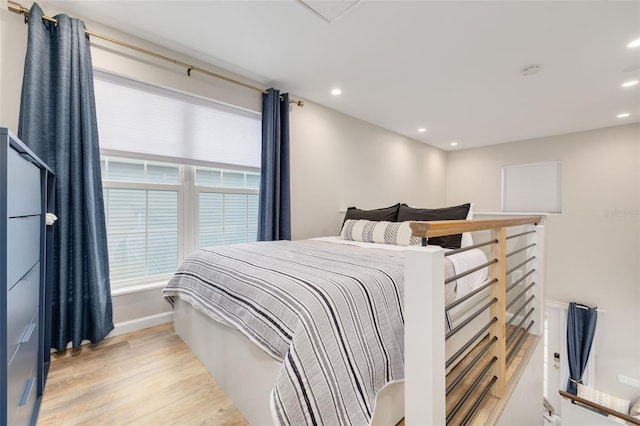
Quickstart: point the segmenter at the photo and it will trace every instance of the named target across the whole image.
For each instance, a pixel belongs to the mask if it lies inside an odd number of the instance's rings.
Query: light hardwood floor
[[[216,425],[245,426],[247,422],[211,377],[205,368],[176,334],[171,323],[108,339],[98,344],[83,346],[79,349],[54,354],[39,415],[38,425],[190,425]]]
[[[38,425],[205,425],[246,426],[247,422],[211,377],[205,368],[173,330],[173,323],[167,323],[159,326],[108,339],[100,343],[54,354],[40,411]],[[489,397],[470,424],[483,426],[497,404],[496,397]],[[450,410],[481,367],[475,367],[469,378],[447,398],[447,409]],[[534,340],[534,336],[529,336],[507,369],[507,377],[511,376],[527,350]],[[452,371],[448,380],[467,364],[479,348],[477,347]],[[462,416],[456,416],[450,424],[459,424]],[[404,426],[404,420],[397,425]]]

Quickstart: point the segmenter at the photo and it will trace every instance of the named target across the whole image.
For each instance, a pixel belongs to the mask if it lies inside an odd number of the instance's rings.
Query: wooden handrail
[[[442,236],[468,232],[497,229],[508,227],[530,224],[536,224],[542,222],[542,216],[532,216],[530,217],[504,219],[472,220],[454,220],[440,221],[410,222],[413,236],[423,238]]]
[[[621,419],[631,424],[640,425],[640,420],[630,416],[623,413],[618,412],[609,408],[569,393],[559,390],[559,394],[565,398],[570,399],[576,402],[584,405],[599,411],[603,412]]]

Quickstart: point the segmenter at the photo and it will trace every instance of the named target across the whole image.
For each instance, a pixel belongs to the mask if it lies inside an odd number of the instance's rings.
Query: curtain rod
[[[146,49],[91,31],[85,28],[85,34],[97,38],[128,48],[153,57],[167,61],[179,66],[187,68],[187,75],[190,76],[192,71],[196,71],[246,88],[266,94],[267,91],[258,87],[221,75],[200,67],[192,65]],[[30,13],[29,9],[25,8],[21,4],[8,0],[8,10],[17,14],[24,15],[25,23],[27,23]],[[304,105],[303,101],[290,98],[289,102],[302,107]],[[57,24],[57,19],[43,15],[41,19]]]
[[[568,310],[569,304],[570,303],[561,302],[553,300],[545,299],[545,304],[546,306],[564,310]],[[597,312],[603,314],[607,314],[607,310],[606,309],[596,308]],[[581,304],[577,304],[577,307],[581,309],[587,309],[586,307],[582,306],[579,305]]]

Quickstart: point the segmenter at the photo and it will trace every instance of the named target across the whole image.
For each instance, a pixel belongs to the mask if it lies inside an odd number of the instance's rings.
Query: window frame
[[[211,186],[195,185],[195,169],[199,166],[190,167],[190,177],[193,181],[193,205],[199,207],[194,209],[194,223],[192,229],[194,229],[193,238],[193,248],[199,248],[200,234],[200,193],[221,194],[236,194],[259,195],[259,189],[247,188],[238,188],[218,186]],[[260,170],[233,170],[235,171],[239,171],[255,173],[260,173]]]
[[[185,215],[185,194],[184,175],[185,169],[184,165],[152,156],[140,154],[125,153],[117,151],[105,150],[101,150],[100,154],[101,162],[103,157],[120,158],[148,162],[171,163],[178,166],[179,174],[179,184],[169,184],[127,181],[114,181],[106,179],[102,179],[102,184],[103,188],[115,189],[122,189],[166,191],[177,191],[177,268],[185,260],[185,243],[184,239],[185,233],[184,219]],[[131,287],[139,285],[166,281],[172,277],[174,273],[167,273],[115,281],[110,279],[111,289],[117,289]],[[109,220],[106,216],[104,220]]]
[[[259,195],[259,188],[244,188],[217,186],[196,185],[196,171],[197,167],[220,169],[224,171],[228,171],[260,174],[260,169],[251,167],[223,165],[214,162],[208,163],[203,161],[193,162],[187,162],[183,159],[167,158],[161,156],[104,149],[100,150],[101,163],[104,157],[128,159],[137,161],[167,163],[178,166],[179,170],[179,183],[171,184],[128,181],[116,181],[102,178],[102,188],[124,189],[157,190],[177,191],[178,209],[177,214],[178,228],[177,245],[177,268],[194,251],[200,247],[200,193],[244,194]],[[115,281],[111,280],[111,290],[124,291],[129,288],[168,281],[174,273],[169,273]]]

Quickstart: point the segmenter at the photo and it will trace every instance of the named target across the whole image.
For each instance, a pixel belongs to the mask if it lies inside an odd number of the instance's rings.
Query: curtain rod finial
[[[29,15],[29,10],[25,8],[21,5],[18,3],[8,0],[7,5],[7,9],[12,12],[18,14],[20,14],[24,16],[24,24],[28,23]]]

